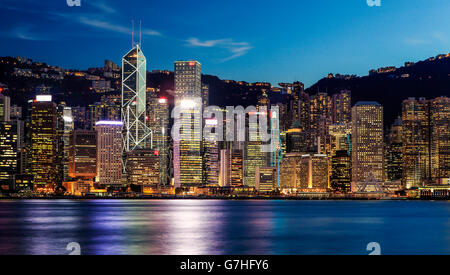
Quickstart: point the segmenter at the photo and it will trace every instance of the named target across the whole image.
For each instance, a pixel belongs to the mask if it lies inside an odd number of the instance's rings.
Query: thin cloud
[[[30,27],[25,26],[21,26],[14,29],[10,33],[12,37],[24,40],[35,41],[48,41],[52,39],[49,39],[49,38],[39,34],[30,31]]]
[[[249,52],[253,47],[247,42],[235,42],[231,39],[226,39],[208,40],[202,41],[197,38],[191,38],[186,41],[187,42],[187,46],[194,47],[212,48],[215,47],[224,49],[228,50],[231,55],[221,60],[223,62],[227,61],[243,56]]]
[[[116,10],[111,6],[102,1],[89,1],[88,4],[89,5],[105,13],[107,13],[111,14],[116,13]]]

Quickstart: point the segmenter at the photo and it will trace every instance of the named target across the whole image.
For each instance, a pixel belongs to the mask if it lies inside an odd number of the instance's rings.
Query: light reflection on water
[[[66,245],[71,242],[80,242],[82,254],[151,254],[178,255],[262,254],[369,254],[364,250],[369,242],[380,242],[383,254],[450,254],[450,202],[390,201],[367,202],[361,201],[230,201],[208,200],[161,200],[147,201],[113,200],[59,201],[31,200],[27,201],[0,201],[0,254],[67,254]]]

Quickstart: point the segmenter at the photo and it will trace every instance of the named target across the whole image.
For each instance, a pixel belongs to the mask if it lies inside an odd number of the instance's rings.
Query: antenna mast
[[[132,21],[132,49],[134,46],[134,18]]]
[[[140,42],[139,43],[141,47],[142,45],[142,20],[140,20]]]

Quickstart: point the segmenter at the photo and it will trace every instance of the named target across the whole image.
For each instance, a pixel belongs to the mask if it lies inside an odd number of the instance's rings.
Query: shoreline
[[[200,197],[196,196],[190,197],[173,196],[169,197],[155,197],[151,196],[133,197],[90,197],[68,196],[53,196],[51,197],[29,197],[23,198],[17,197],[0,197],[0,200],[9,200],[13,201],[15,200],[19,201],[34,200],[71,200],[75,201],[96,200],[134,200],[138,201],[153,200],[208,200],[241,201],[253,200],[266,201],[274,201],[278,200],[285,201],[450,201],[450,199],[438,198],[406,198],[402,197],[396,198],[378,198],[370,197],[348,198],[341,198],[337,197],[327,198],[315,198],[293,197],[272,197],[270,198],[264,197]]]

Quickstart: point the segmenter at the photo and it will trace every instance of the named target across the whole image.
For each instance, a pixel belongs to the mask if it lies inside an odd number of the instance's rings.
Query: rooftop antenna
[[[134,47],[134,20],[132,20],[132,47]]]
[[[142,45],[142,20],[140,20],[140,42],[139,43],[141,47]]]

